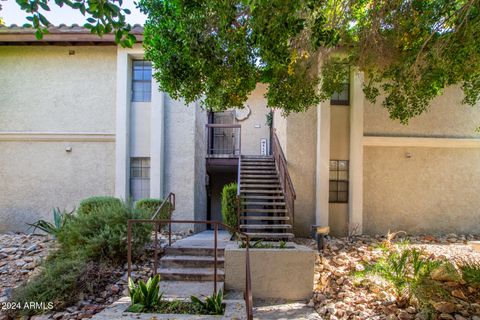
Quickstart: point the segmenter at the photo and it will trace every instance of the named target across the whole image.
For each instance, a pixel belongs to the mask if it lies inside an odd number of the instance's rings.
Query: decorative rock
[[[458,290],[454,290],[451,292],[452,296],[453,296],[460,299],[465,300],[467,299],[464,293],[463,292],[463,291],[456,289]]]
[[[435,302],[437,303],[433,303],[433,305],[434,309],[441,313],[451,313],[455,312],[456,308],[456,307],[453,303],[449,302]]]
[[[411,320],[415,317],[413,315],[404,310],[402,310],[398,315],[398,319],[401,320]]]
[[[455,318],[451,315],[447,313],[441,313],[439,317],[439,319],[446,320],[455,320]]]

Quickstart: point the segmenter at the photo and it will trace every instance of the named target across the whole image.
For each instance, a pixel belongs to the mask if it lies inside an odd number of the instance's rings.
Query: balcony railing
[[[236,157],[240,156],[241,152],[241,125],[235,124],[206,124],[207,156],[210,157],[216,157],[220,158],[225,157]]]

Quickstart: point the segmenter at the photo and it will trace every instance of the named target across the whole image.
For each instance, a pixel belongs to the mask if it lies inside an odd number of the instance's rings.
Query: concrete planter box
[[[123,297],[101,312],[95,315],[92,319],[97,320],[124,319],[122,320],[150,320],[154,319],[156,320],[169,319],[184,320],[188,319],[197,320],[229,320],[233,319],[238,320],[242,320],[247,319],[245,303],[243,300],[223,300],[226,306],[224,315],[219,316],[207,315],[172,314],[146,313],[140,313],[124,312],[129,307],[131,302],[129,297]],[[185,300],[189,302],[189,299]]]
[[[292,243],[287,243],[290,248],[284,249],[271,248],[265,249],[250,249],[250,261],[252,285],[252,293],[254,298],[280,298],[292,300],[307,300],[311,298],[313,290],[314,278],[314,269],[316,252],[306,247]],[[245,288],[245,249],[238,248],[238,243],[227,245],[225,252],[225,288],[228,290],[238,290],[243,291]]]

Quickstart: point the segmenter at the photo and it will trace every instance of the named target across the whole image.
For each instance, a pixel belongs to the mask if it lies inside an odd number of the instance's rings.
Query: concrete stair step
[[[198,296],[209,296],[213,293],[214,287],[213,281],[183,281],[167,280],[161,279],[160,284],[160,290],[164,293],[163,298],[185,298],[190,299],[191,295]],[[224,291],[224,282],[217,282],[217,291],[221,289]]]
[[[292,226],[289,224],[243,224],[239,226],[241,230],[242,229],[248,229],[269,230],[285,230],[292,229]]]
[[[270,188],[268,189],[277,188],[281,188],[281,185],[277,183],[278,184],[266,184],[248,183],[243,183],[241,182],[240,188]]]
[[[241,198],[247,201],[251,199],[268,200],[284,200],[284,196],[278,196],[260,195],[252,195],[248,194],[246,195],[242,195]]]
[[[178,255],[166,255],[160,259],[160,266],[163,268],[173,268],[177,267],[196,268],[214,268],[214,256],[200,256],[182,255],[176,256]],[[224,256],[217,256],[217,267],[222,268],[224,267]]]
[[[262,239],[266,240],[269,239],[273,240],[286,239],[290,239],[294,238],[294,234],[290,233],[276,233],[270,232],[272,233],[266,232],[246,232],[246,233],[250,238],[251,239]]]
[[[213,243],[212,246],[206,247],[193,246],[189,247],[181,246],[183,247],[178,247],[174,246],[170,247],[165,247],[165,254],[167,255],[180,256],[186,256],[184,255],[193,256],[209,256],[213,257],[214,256],[214,252]],[[224,248],[219,248],[217,254],[217,256],[224,256]]]
[[[278,173],[274,170],[241,170],[241,174],[250,174],[263,175],[261,176],[268,175],[275,175]]]
[[[278,176],[276,175],[267,175],[249,174],[241,174],[241,180],[249,178],[252,179],[256,179],[273,180],[271,179],[277,180],[278,178]]]
[[[279,184],[278,179],[273,180],[259,179],[247,179],[241,178],[241,183],[244,184],[252,183],[267,184]]]
[[[288,221],[290,218],[287,216],[260,216],[256,215],[254,216],[242,216],[241,215],[240,220],[249,221]]]
[[[157,272],[160,274],[162,280],[192,281],[213,281],[214,277],[214,272],[213,268],[159,268]],[[224,269],[217,269],[217,281],[224,281],[225,277]]]
[[[242,194],[279,194],[283,195],[283,191],[281,189],[279,190],[272,190],[256,189],[251,190],[253,189],[246,190],[242,189],[240,190]]]
[[[248,169],[255,170],[260,170],[258,169],[265,170],[274,170],[275,168],[275,163],[263,164],[252,165],[247,163],[248,164],[242,164],[241,167],[242,170],[250,170]]]
[[[268,209],[258,209],[244,208],[246,209],[241,209],[241,212],[252,213],[287,213],[287,210],[285,209],[272,209],[274,208]]]
[[[243,204],[241,205],[254,206],[281,206],[285,207],[285,202],[260,202],[250,201],[246,201],[241,203]]]
[[[266,158],[256,157],[248,157],[242,156],[242,163],[250,163],[259,162],[261,163],[270,162],[274,163],[276,161],[272,158],[270,158],[264,157]]]

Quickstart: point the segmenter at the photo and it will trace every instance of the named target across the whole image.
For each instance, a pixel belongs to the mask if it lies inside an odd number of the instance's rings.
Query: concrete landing
[[[207,248],[214,248],[214,230],[206,230],[183,239],[179,240],[172,244],[172,248],[190,248],[194,247]],[[218,238],[217,244],[219,249],[224,249],[229,242],[231,236],[229,232],[225,230],[218,230]]]

